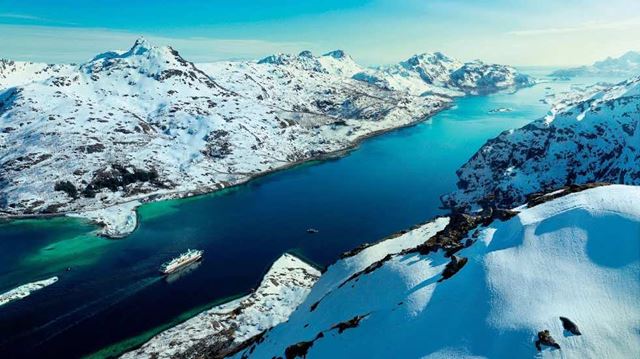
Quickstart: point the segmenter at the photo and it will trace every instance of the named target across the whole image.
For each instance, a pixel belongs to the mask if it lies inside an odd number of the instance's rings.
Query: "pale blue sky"
[[[188,0],[172,1],[114,0],[92,1],[0,0],[0,57],[24,60],[55,62],[80,62],[92,57],[95,53],[113,49],[126,49],[140,34],[157,44],[174,46],[187,58],[194,61],[257,58],[275,52],[298,52],[306,48],[319,53],[338,48],[344,49],[358,61],[366,65],[392,63],[419,52],[441,51],[464,60],[479,58],[489,61],[520,65],[568,65],[589,63],[607,56],[617,56],[629,50],[640,50],[640,1],[634,0],[531,0],[405,0],[324,0],[320,1],[300,0],[252,0]]]

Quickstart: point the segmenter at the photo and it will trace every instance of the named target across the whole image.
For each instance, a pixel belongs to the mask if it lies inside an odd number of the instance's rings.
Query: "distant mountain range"
[[[607,59],[596,62],[592,65],[558,70],[552,73],[551,76],[556,77],[594,76],[621,76],[628,77],[636,75],[640,75],[640,52],[634,51],[630,51],[617,58],[608,57]]]
[[[318,57],[305,50],[298,55],[276,54],[257,61],[195,64],[186,60],[173,48],[154,46],[140,38],[128,51],[107,51],[80,65],[47,65],[3,60],[0,65],[0,216],[33,216],[55,214],[73,214],[89,218],[105,226],[104,235],[122,236],[135,228],[135,208],[140,202],[204,193],[240,183],[261,174],[310,159],[323,157],[354,146],[362,139],[380,132],[422,121],[451,103],[451,96],[469,93],[484,93],[530,85],[532,79],[505,65],[489,65],[478,62],[463,64],[438,53],[418,55],[392,68],[370,70],[360,66],[345,52],[337,50]],[[370,74],[366,81],[362,73]]]

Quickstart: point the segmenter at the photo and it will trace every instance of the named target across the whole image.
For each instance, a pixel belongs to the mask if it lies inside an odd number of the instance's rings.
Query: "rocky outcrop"
[[[568,318],[560,316],[559,318],[561,321],[564,329],[570,332],[571,334],[576,335],[582,335],[577,325],[572,321]]]
[[[539,332],[538,331],[537,337],[539,338],[535,341],[535,345],[538,351],[542,351],[542,346],[547,346],[552,347],[560,350],[560,346],[554,339],[551,335],[549,331],[550,330],[544,330]]]
[[[442,273],[442,278],[437,281],[441,282],[450,278],[454,275],[461,269],[464,267],[468,260],[468,258],[464,257],[459,258],[454,255],[452,255],[450,261],[445,267],[444,271]]]

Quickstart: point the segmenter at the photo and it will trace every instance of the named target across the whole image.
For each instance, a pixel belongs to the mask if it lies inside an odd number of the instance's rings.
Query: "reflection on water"
[[[165,276],[165,282],[170,284],[188,275],[200,267],[202,263],[202,260],[198,260],[200,261],[193,262],[182,267],[175,272],[172,273]]]

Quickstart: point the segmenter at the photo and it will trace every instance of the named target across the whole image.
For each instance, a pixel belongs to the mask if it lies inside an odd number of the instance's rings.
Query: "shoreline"
[[[197,312],[189,312],[188,315],[181,314],[177,319],[169,323],[159,326],[158,332],[152,329],[144,333],[147,338],[139,343],[132,346],[124,346],[123,343],[135,340],[136,337],[124,339],[123,341],[113,344],[96,352],[90,353],[84,357],[91,358],[98,357],[106,351],[109,352],[110,357],[120,357],[140,349],[159,335],[167,331],[177,327],[205,313],[220,307],[224,307],[234,302],[248,299],[258,290],[260,290],[263,283],[268,276],[287,255],[295,258],[310,268],[317,270],[321,274],[324,272],[319,268],[317,264],[310,261],[299,254],[288,251],[276,258],[263,272],[251,290],[220,299],[208,304],[201,306]],[[151,331],[156,333],[148,335]]]
[[[135,232],[139,225],[138,208],[146,204],[170,200],[201,197],[217,193],[224,190],[239,187],[257,179],[280,172],[316,162],[325,162],[342,158],[358,148],[366,140],[399,130],[413,127],[428,121],[438,114],[455,106],[455,98],[450,102],[443,103],[442,107],[419,119],[405,124],[385,129],[376,130],[358,137],[350,144],[344,148],[312,157],[288,163],[272,169],[249,175],[245,178],[229,184],[223,187],[217,186],[203,188],[196,190],[185,190],[162,193],[153,193],[137,197],[130,198],[126,201],[120,202],[104,207],[80,210],[51,213],[17,214],[9,214],[0,211],[0,224],[29,219],[50,219],[60,217],[71,217],[88,221],[98,227],[98,235],[110,239],[122,239]],[[107,228],[105,224],[82,215],[83,213],[106,210],[124,205],[136,201],[141,203],[132,209],[136,214],[136,222],[135,227],[131,232],[113,234],[101,233]]]

